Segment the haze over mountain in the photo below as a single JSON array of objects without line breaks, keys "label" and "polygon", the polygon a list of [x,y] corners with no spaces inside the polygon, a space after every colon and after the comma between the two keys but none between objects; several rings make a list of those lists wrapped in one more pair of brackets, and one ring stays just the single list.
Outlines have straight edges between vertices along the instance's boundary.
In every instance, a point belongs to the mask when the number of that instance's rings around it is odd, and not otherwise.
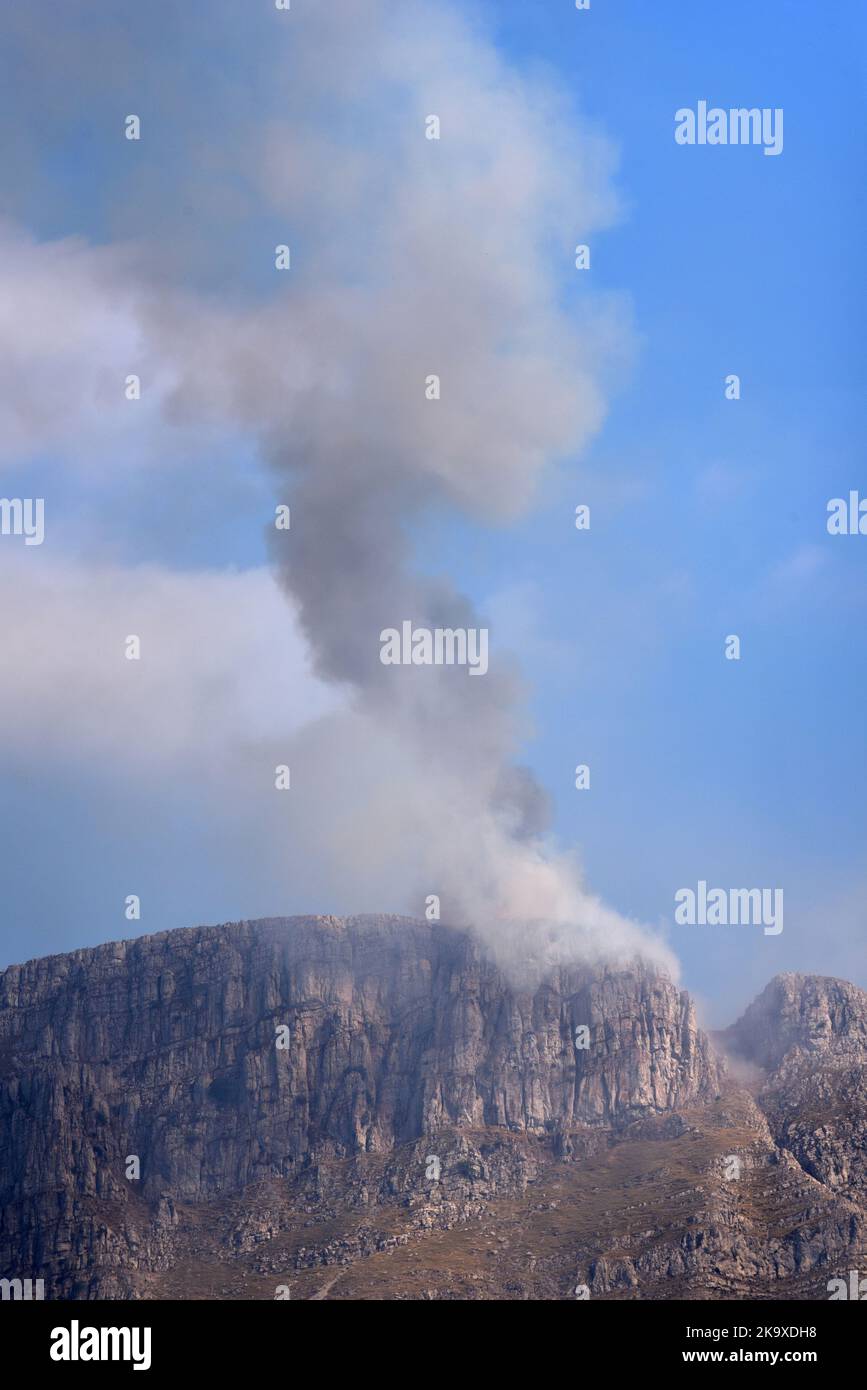
[{"label": "haze over mountain", "polygon": [[689,995],[647,962],[593,967],[563,962],[528,974],[503,971],[472,933],[394,917],[278,919],[175,931],[28,962],[0,974],[0,1278],[43,1278],[49,1298],[574,1298],[828,1298],[828,1282],[864,1261],[867,1212],[867,994],[844,981],[792,974],[777,977],[738,1022],[713,1041],[699,1028]]}]

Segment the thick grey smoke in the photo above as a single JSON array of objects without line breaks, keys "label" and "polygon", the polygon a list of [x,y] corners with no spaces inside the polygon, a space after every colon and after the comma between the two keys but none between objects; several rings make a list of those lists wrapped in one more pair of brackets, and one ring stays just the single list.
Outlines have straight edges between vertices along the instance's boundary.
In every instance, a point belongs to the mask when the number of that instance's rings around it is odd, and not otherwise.
[{"label": "thick grey smoke", "polygon": [[[308,773],[328,788],[336,760],[357,771],[357,792],[342,798],[329,827],[343,855],[374,865],[388,887],[406,877],[407,906],[419,910],[427,894],[438,894],[445,918],[469,921],[499,947],[534,954],[558,944],[591,956],[653,950],[644,934],[586,893],[575,865],[549,848],[541,835],[544,797],[531,775],[512,766],[522,731],[520,682],[508,656],[495,648],[489,673],[475,680],[460,666],[383,666],[379,633],[408,619],[417,627],[477,628],[485,622],[444,577],[429,577],[437,560],[408,539],[427,507],[453,506],[496,522],[514,517],[526,506],[545,464],[579,450],[603,419],[598,374],[609,348],[605,323],[571,319],[558,305],[558,279],[549,268],[603,220],[612,205],[599,145],[571,124],[543,82],[524,85],[442,8],[406,6],[387,23],[343,31],[351,52],[351,101],[366,107],[385,84],[392,102],[374,121],[362,173],[348,198],[365,248],[366,274],[357,286],[333,256],[299,268],[298,281],[272,315],[258,316],[211,370],[227,390],[251,389],[247,409],[266,422],[267,455],[296,518],[275,549],[286,586],[295,600],[319,675],[352,688],[353,712],[324,731]],[[352,152],[345,144],[320,153],[316,199],[338,217]],[[262,357],[275,359],[278,339],[290,374],[278,369],[270,386]],[[435,372],[441,379],[441,399],[427,400],[424,381]],[[440,141],[424,139],[425,121],[433,113],[440,121]],[[299,160],[297,133],[285,143],[290,170]],[[280,180],[282,160],[274,152],[271,173]],[[305,182],[314,174],[301,146]]]},{"label": "thick grey smoke", "polygon": [[[425,518],[449,509],[482,523],[507,524],[528,508],[545,468],[578,454],[603,421],[606,372],[628,348],[629,334],[615,305],[590,303],[568,279],[575,242],[588,241],[615,213],[608,143],[581,125],[547,74],[522,78],[448,4],[343,2],[293,10],[292,30],[260,30],[255,95],[226,92],[225,136],[198,159],[201,132],[194,112],[175,134],[186,145],[193,197],[212,215],[224,199],[227,225],[260,269],[252,287],[230,277],[175,208],[152,166],[116,213],[117,226],[135,237],[149,288],[136,309],[147,346],[160,359],[167,416],[180,427],[225,424],[255,433],[274,478],[276,499],[292,506],[292,530],[273,533],[274,557],[307,637],[317,675],[344,690],[346,706],[298,735],[291,752],[294,809],[287,823],[287,857],[315,853],[367,900],[420,913],[429,894],[440,896],[443,919],[469,922],[502,950],[536,956],[559,948],[591,958],[642,952],[672,966],[665,948],[586,892],[578,867],[545,839],[545,796],[531,775],[514,764],[526,729],[519,655],[503,652],[492,630],[490,670],[476,679],[461,666],[383,666],[379,633],[408,619],[418,628],[486,626],[425,545]],[[292,270],[271,270],[275,242],[291,245]],[[442,398],[428,400],[424,382],[438,375]],[[425,139],[426,120],[439,118],[440,139]],[[184,104],[178,76],[164,100]],[[159,199],[161,236],[147,237]],[[242,188],[243,217],[227,193]]]}]

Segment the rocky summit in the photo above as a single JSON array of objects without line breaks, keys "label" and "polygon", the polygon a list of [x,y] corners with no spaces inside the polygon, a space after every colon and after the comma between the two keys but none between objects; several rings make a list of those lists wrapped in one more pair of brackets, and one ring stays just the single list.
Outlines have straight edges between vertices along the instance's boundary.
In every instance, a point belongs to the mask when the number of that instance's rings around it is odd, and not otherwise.
[{"label": "rocky summit", "polygon": [[698,1028],[690,996],[648,967],[557,966],[531,983],[494,962],[469,933],[395,917],[278,919],[175,931],[29,962],[0,973],[0,1279],[44,1281],[45,1298],[536,1299],[827,1299],[829,1282],[867,1264],[867,994],[844,981],[788,974],[775,979],[735,1025],[712,1040]]}]

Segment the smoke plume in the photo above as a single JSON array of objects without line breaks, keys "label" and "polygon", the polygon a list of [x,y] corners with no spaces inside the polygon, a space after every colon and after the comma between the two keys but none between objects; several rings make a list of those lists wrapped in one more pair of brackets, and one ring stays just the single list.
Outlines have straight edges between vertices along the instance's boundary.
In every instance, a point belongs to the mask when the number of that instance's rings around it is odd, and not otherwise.
[{"label": "smoke plume", "polygon": [[[490,631],[490,669],[476,679],[462,666],[382,665],[379,633],[409,620],[415,628],[483,628],[487,621],[458,590],[427,542],[429,518],[455,515],[477,524],[508,526],[530,507],[545,469],[576,458],[604,421],[607,374],[629,348],[630,331],[616,302],[590,299],[572,268],[574,251],[616,216],[611,146],[580,119],[547,72],[521,76],[500,57],[492,41],[447,4],[344,2],[254,18],[222,5],[210,7],[219,38],[258,58],[249,84],[223,88],[216,64],[210,90],[185,94],[181,65],[163,75],[160,110],[173,112],[173,153],[163,165],[143,146],[140,172],[113,213],[114,224],[135,249],[142,290],[134,309],[147,350],[159,360],[164,417],[180,429],[225,427],[254,435],[274,482],[275,502],[291,506],[291,529],[272,533],[273,558],[308,641],[315,674],[342,692],[342,707],[299,732],[278,760],[292,763],[292,807],[286,822],[286,861],[316,855],[336,883],[355,885],[359,906],[421,912],[435,894],[444,920],[470,924],[506,957],[565,953],[596,959],[643,954],[671,967],[669,952],[648,931],[605,906],[585,888],[578,865],[547,837],[547,797],[519,759],[527,731],[524,683],[534,678]],[[159,6],[181,52],[192,36],[186,21]],[[291,269],[274,268],[277,244],[289,246]],[[439,377],[440,399],[428,399],[426,381]],[[435,115],[440,138],[427,139]]]}]

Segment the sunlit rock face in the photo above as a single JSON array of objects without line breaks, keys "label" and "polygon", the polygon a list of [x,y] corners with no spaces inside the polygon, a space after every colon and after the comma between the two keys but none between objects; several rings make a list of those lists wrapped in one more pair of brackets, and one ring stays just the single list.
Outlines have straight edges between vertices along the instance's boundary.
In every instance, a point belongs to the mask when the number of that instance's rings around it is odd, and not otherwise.
[{"label": "sunlit rock face", "polygon": [[[49,1298],[274,1297],[275,1283],[291,1283],[293,1298],[573,1298],[577,1265],[595,1297],[825,1297],[829,1274],[858,1266],[865,1240],[864,994],[845,982],[780,976],[714,1047],[696,1024],[691,998],[645,962],[628,967],[497,963],[471,932],[396,917],[279,919],[176,931],[12,966],[0,978],[0,1278],[44,1279]],[[722,1052],[749,1064],[749,1081],[727,1071]]]}]

